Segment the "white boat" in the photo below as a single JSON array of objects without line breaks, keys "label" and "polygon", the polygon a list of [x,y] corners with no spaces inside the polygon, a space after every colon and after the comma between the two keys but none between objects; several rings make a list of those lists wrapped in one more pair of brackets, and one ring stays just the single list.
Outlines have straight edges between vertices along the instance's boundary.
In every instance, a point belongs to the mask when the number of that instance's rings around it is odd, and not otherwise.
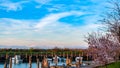
[{"label": "white boat", "polygon": [[76,57],[75,60],[77,62],[81,62],[82,64],[83,57]]},{"label": "white boat", "polygon": [[52,58],[47,58],[48,61],[52,61]]},{"label": "white boat", "polygon": [[23,62],[23,61],[20,56],[21,55],[14,55],[16,56],[12,58],[12,63],[18,64]]},{"label": "white boat", "polygon": [[60,57],[56,56],[54,58],[53,56],[53,61],[59,63],[57,62],[61,62],[62,59]]}]

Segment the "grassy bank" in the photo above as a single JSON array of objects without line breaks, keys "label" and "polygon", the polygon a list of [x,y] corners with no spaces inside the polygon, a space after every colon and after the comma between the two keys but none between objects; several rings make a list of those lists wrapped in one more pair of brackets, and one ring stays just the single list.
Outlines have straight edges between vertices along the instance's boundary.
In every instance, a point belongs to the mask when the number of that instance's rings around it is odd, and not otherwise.
[{"label": "grassy bank", "polygon": [[97,68],[120,68],[120,60],[119,62],[115,62],[107,65],[107,67],[105,66],[99,67]]}]

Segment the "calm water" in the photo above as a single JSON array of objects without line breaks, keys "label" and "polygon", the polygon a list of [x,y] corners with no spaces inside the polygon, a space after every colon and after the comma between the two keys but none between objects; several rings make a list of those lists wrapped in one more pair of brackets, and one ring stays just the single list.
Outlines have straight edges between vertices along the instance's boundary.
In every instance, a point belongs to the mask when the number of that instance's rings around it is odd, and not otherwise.
[{"label": "calm water", "polygon": [[[12,68],[29,68],[29,64],[27,63],[23,63],[19,64],[12,64]],[[36,63],[32,63],[32,68],[37,68],[37,67]],[[4,64],[0,64],[0,68],[4,68]]]},{"label": "calm water", "polygon": [[[12,68],[29,68],[29,64],[27,63],[23,63],[19,64],[12,64]],[[32,63],[32,68],[37,68],[37,64],[36,63]],[[60,62],[59,61],[58,65],[62,65],[66,63]],[[0,68],[4,68],[4,64],[0,64]],[[50,63],[50,66],[56,65],[54,63]],[[41,68],[41,62],[40,64],[40,68]]]}]

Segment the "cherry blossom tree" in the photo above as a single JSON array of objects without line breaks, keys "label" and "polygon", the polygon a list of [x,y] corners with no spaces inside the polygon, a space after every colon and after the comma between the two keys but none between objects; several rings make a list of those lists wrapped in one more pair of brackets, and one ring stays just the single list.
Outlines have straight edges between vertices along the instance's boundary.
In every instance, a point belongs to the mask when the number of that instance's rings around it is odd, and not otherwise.
[{"label": "cherry blossom tree", "polygon": [[85,41],[89,44],[89,48],[88,51],[89,49],[89,54],[92,54],[95,62],[97,63],[98,60],[99,64],[106,64],[116,60],[117,50],[119,50],[120,45],[118,39],[116,38],[112,35],[108,34],[96,33],[91,33],[93,34],[88,34],[87,40]]},{"label": "cherry blossom tree", "polygon": [[109,6],[111,7],[108,7],[108,12],[107,10],[105,14],[103,14],[103,17],[101,21],[105,28],[104,27],[105,32],[103,33],[94,33],[88,34],[88,38],[87,36],[86,40],[89,45],[89,49],[88,47],[89,52],[89,56],[90,54],[94,56],[94,60],[97,61],[99,61],[99,63],[101,62],[102,64],[106,64],[112,61],[116,61],[118,59],[120,46],[120,0],[112,0],[110,1],[109,2]]},{"label": "cherry blossom tree", "polygon": [[[105,30],[107,30],[107,32],[110,32],[113,35],[118,37],[116,37],[119,41],[120,42],[120,0],[112,0],[107,3],[110,5],[108,6],[108,11],[107,12],[105,12],[105,14],[103,14],[103,19],[101,21],[103,23],[103,25],[105,25]],[[111,6],[109,7],[109,6]]]}]

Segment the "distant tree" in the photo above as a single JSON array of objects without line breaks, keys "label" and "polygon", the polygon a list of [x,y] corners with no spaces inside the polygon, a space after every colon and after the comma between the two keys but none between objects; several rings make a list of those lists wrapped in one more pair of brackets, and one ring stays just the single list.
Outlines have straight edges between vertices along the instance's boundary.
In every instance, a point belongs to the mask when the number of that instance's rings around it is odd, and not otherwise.
[{"label": "distant tree", "polygon": [[29,51],[32,56],[32,53],[34,49],[31,47],[29,50]]}]

